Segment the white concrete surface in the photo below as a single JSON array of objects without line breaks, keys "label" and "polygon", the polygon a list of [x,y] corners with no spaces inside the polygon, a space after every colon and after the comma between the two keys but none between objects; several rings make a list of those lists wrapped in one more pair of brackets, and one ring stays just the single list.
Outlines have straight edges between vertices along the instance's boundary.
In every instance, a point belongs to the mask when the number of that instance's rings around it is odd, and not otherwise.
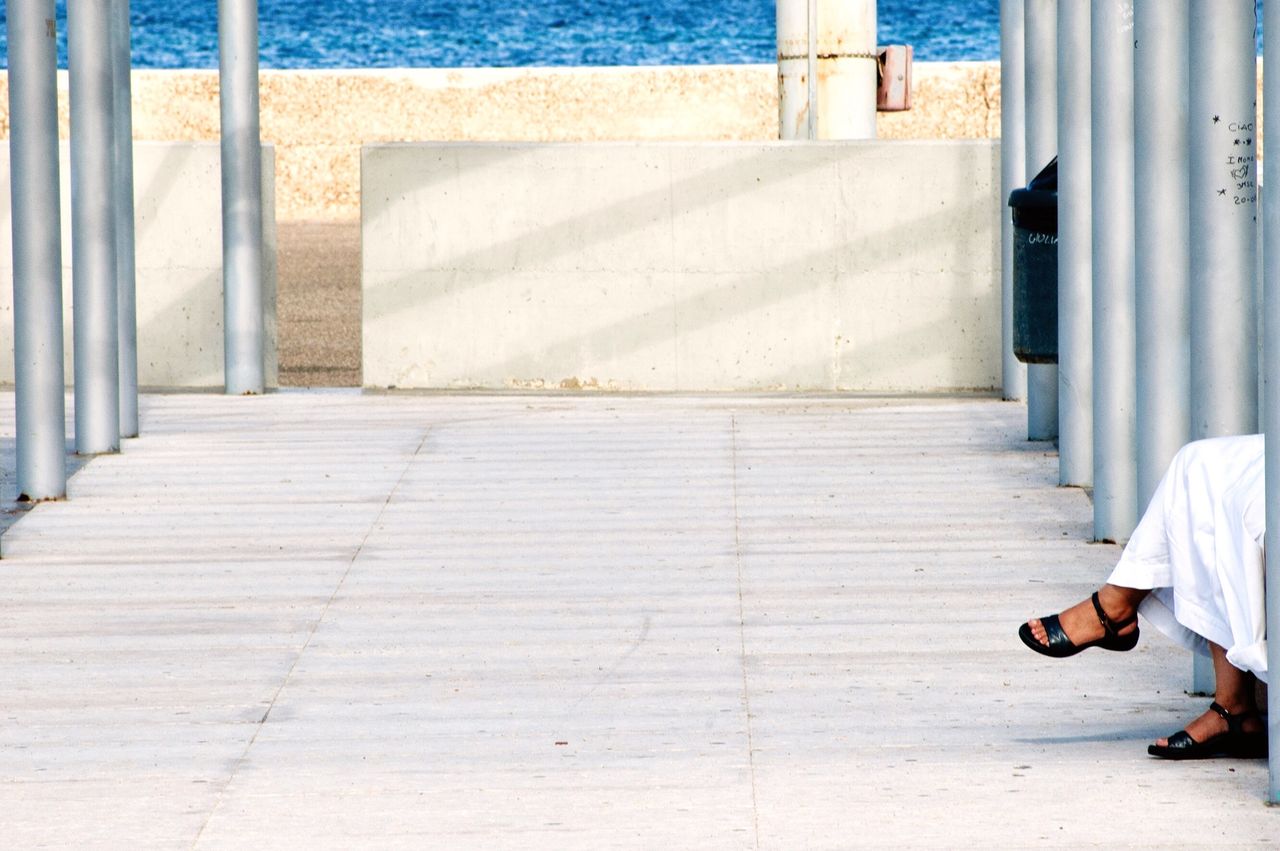
[{"label": "white concrete surface", "polygon": [[998,169],[995,142],[740,143],[446,144],[367,146],[363,153],[363,381],[370,388],[580,388],[631,390],[832,390],[905,391],[993,388],[1000,382],[1000,290]]},{"label": "white concrete surface", "polygon": [[[1273,847],[1280,839],[1280,811],[1266,808],[1263,762],[1164,763],[1147,758],[1144,744],[1201,711],[1207,701],[1182,695],[1187,658],[1153,633],[1131,654],[1090,653],[1055,663],[1024,650],[1014,633],[1020,619],[1081,597],[1106,573],[1117,549],[1088,544],[1090,511],[1082,492],[1055,488],[1055,459],[1022,439],[1025,408],[985,399],[382,396],[288,393],[263,397],[161,396],[144,399],[144,437],[90,463],[71,482],[71,501],[35,507],[0,541],[0,846],[7,848],[706,848]],[[0,400],[0,443],[12,440],[11,396]]]},{"label": "white concrete surface", "polygon": [[[140,143],[135,144],[135,190],[139,385],[151,388],[216,388],[223,385],[223,334],[220,161],[217,143]],[[263,146],[264,247],[264,303],[266,327],[265,366],[269,387],[279,384],[276,337],[276,237],[274,203],[274,150]],[[0,141],[0,339],[12,340],[12,240],[10,217],[8,144]],[[70,176],[68,148],[62,144],[63,275],[67,382],[72,383],[72,338]],[[12,345],[0,346],[0,385],[12,386],[14,378]]]}]

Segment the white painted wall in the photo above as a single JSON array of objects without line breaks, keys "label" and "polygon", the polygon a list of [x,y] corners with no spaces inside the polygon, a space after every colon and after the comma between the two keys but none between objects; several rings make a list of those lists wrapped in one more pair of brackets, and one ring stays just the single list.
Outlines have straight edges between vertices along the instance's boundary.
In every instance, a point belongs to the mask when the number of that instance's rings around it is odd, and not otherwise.
[{"label": "white painted wall", "polygon": [[[224,381],[223,369],[220,147],[217,143],[139,143],[135,144],[135,188],[139,385],[145,388],[220,388]],[[12,385],[14,379],[12,337],[12,263],[8,145],[0,143],[0,341],[0,384]],[[269,387],[277,386],[278,370],[276,338],[276,242],[274,200],[274,150],[264,145],[263,169],[266,341],[266,374]],[[62,148],[63,289],[67,382],[72,383],[72,301],[69,156],[65,142]]]},{"label": "white painted wall", "polygon": [[997,142],[897,142],[804,143],[424,144],[367,146],[363,151],[363,374],[366,387],[433,388],[579,388],[657,391],[776,390],[946,391],[996,388],[1000,380],[999,160]]}]

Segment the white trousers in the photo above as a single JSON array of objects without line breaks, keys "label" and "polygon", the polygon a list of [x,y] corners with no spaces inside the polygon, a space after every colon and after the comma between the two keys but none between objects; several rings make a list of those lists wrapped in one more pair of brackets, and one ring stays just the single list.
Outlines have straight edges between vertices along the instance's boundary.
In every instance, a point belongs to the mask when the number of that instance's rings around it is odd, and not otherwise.
[{"label": "white trousers", "polygon": [[1207,653],[1206,639],[1223,647],[1231,664],[1266,679],[1267,654],[1265,629],[1264,564],[1265,503],[1264,484],[1265,453],[1263,435],[1207,439],[1188,444],[1177,453],[1108,581],[1124,588],[1153,589],[1138,609],[1145,619],[1171,638],[1193,650]]}]

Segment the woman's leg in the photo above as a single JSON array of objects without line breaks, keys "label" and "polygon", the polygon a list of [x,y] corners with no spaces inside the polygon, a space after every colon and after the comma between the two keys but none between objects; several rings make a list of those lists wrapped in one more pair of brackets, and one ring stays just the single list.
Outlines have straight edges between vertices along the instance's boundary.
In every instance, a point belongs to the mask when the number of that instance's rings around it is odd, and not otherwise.
[{"label": "woman's leg", "polygon": [[[1251,713],[1251,717],[1246,718],[1242,723],[1242,732],[1251,733],[1261,731],[1264,725],[1257,711],[1254,676],[1235,667],[1227,661],[1224,649],[1217,644],[1209,643],[1215,674],[1215,701],[1231,714]],[[1228,731],[1227,721],[1214,711],[1208,710],[1185,727],[1186,731],[1196,742],[1203,743],[1215,736]],[[1167,739],[1161,738],[1155,743],[1160,746],[1167,746]]]},{"label": "woman's leg", "polygon": [[[1151,592],[1147,589],[1138,589],[1106,584],[1098,590],[1100,604],[1109,619],[1116,624],[1125,624],[1119,631],[1119,635],[1127,635],[1139,627],[1134,617],[1140,602]],[[1080,603],[1060,613],[1059,620],[1062,629],[1073,643],[1079,645],[1100,639],[1104,636],[1105,630],[1089,598]],[[1035,639],[1048,647],[1048,636],[1039,618],[1028,621]]]}]

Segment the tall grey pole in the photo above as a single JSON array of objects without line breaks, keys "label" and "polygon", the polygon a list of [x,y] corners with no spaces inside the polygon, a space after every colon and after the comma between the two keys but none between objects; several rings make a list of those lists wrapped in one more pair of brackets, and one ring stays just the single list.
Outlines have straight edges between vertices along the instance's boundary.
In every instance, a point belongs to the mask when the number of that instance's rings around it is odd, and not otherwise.
[{"label": "tall grey pole", "polygon": [[1065,486],[1091,486],[1093,473],[1092,366],[1092,234],[1090,5],[1086,2],[1058,3],[1058,133],[1059,137],[1058,198],[1058,272],[1059,482]]},{"label": "tall grey pole", "polygon": [[31,500],[58,499],[66,495],[65,422],[58,125],[57,110],[55,0],[9,0],[7,12],[12,237],[17,479],[19,498]]},{"label": "tall grey pole", "polygon": [[1023,400],[1027,393],[1027,369],[1013,354],[1013,275],[1012,271],[1013,233],[1010,211],[1005,204],[1011,192],[1025,184],[1024,9],[1023,0],[1000,0],[1001,51],[1000,66],[1001,90],[1001,165],[1002,305],[1002,395],[1005,400]]},{"label": "tall grey pole", "polygon": [[[1025,0],[1024,24],[1026,175],[1029,180],[1057,155],[1057,69],[1056,0]],[[1052,440],[1059,435],[1058,368],[1053,364],[1029,364],[1027,370],[1028,438],[1032,440]]]},{"label": "tall grey pole", "polygon": [[260,394],[265,390],[263,296],[262,292],[263,240],[258,61],[258,0],[219,0],[219,21],[222,148],[225,385],[227,394]]},{"label": "tall grey pole", "polygon": [[1216,59],[1199,63],[1190,78],[1191,378],[1192,435],[1197,438],[1255,432],[1257,427],[1256,248],[1256,219],[1257,213],[1255,12],[1253,0],[1191,0],[1191,55]]},{"label": "tall grey pole", "polygon": [[130,0],[111,0],[111,37],[113,96],[115,128],[114,156],[116,253],[117,269],[120,406],[120,437],[135,437],[139,434],[136,296],[136,273],[131,90],[131,55]]},{"label": "tall grey pole", "polygon": [[[1137,512],[1142,513],[1175,451],[1190,438],[1190,406],[1189,181],[1188,112],[1190,13],[1188,0],[1135,0],[1135,86],[1143,94],[1135,102],[1135,214],[1135,308],[1137,351],[1137,401],[1136,406]],[[1212,666],[1197,653],[1192,664],[1192,693],[1212,693],[1214,684]]]},{"label": "tall grey pole", "polygon": [[[1174,454],[1191,436],[1190,393],[1190,222],[1188,114],[1189,104],[1189,0],[1135,0],[1135,86],[1144,94],[1135,102],[1136,187],[1135,295],[1137,344],[1137,409],[1136,413],[1137,511],[1142,513]],[[1212,693],[1214,684],[1212,665],[1197,653],[1192,663],[1192,693]]]},{"label": "tall grey pole", "polygon": [[[1191,0],[1189,54],[1198,57],[1212,57],[1213,61],[1198,61],[1190,78],[1190,377],[1191,434],[1193,439],[1256,432],[1257,426],[1256,218],[1257,214],[1256,109],[1256,24],[1254,0]],[[1214,678],[1206,658],[1196,656],[1195,691],[1209,691]]]},{"label": "tall grey pole", "polygon": [[83,455],[118,451],[120,439],[116,244],[114,190],[114,146],[110,0],[76,0],[68,5],[68,26],[71,129],[72,223],[76,450]]},{"label": "tall grey pole", "polygon": [[[1280,482],[1280,332],[1280,180],[1271,179],[1264,187],[1264,315],[1265,391],[1264,428],[1267,435],[1266,446],[1265,480],[1270,483]],[[1280,3],[1265,3],[1264,8],[1264,34],[1273,34],[1265,41],[1264,74],[1264,103],[1280,104],[1280,37]],[[1266,559],[1266,587],[1274,591],[1265,595],[1268,643],[1268,671],[1280,671],[1280,608],[1280,574],[1280,558]],[[1272,673],[1272,687],[1268,690],[1270,743],[1268,802],[1280,805],[1280,688]],[[1266,487],[1266,551],[1280,553],[1280,487]],[[1265,112],[1265,132],[1270,139],[1280,139],[1280,110],[1270,109]]]},{"label": "tall grey pole", "polygon": [[1092,76],[1093,271],[1094,501],[1094,534],[1097,541],[1126,541],[1136,524],[1136,462],[1135,431],[1136,362],[1134,218],[1134,93],[1133,0],[1092,0],[1091,47],[1093,66],[1100,71]]},{"label": "tall grey pole", "polygon": [[1189,249],[1188,118],[1189,63],[1187,54],[1189,13],[1188,0],[1135,0],[1135,86],[1143,95],[1135,103],[1136,322],[1137,336],[1137,510],[1142,512],[1174,455],[1190,437]]}]

